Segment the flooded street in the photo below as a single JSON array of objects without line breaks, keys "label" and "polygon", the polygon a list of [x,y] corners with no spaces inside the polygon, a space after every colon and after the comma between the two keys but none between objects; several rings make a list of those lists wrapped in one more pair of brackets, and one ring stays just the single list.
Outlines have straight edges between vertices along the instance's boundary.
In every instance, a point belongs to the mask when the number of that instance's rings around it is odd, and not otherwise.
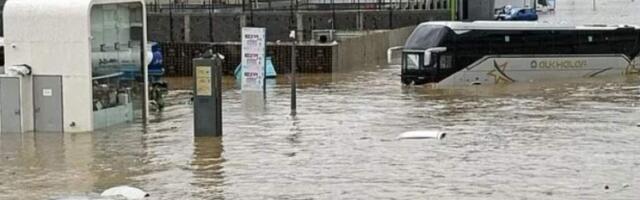
[{"label": "flooded street", "polygon": [[[191,102],[190,78],[172,79],[168,105],[162,113],[154,113],[149,124],[129,124],[89,133],[48,133],[0,134],[0,200],[9,199],[104,199],[99,193],[114,186],[127,185],[143,189],[150,194],[150,199],[640,199],[640,77],[627,77],[489,86],[471,86],[463,88],[434,89],[427,86],[403,86],[400,82],[400,67],[395,65],[372,70],[341,74],[303,74],[298,81],[298,115],[290,116],[290,89],[286,74],[268,83],[268,96],[264,106],[257,106],[243,97],[232,77],[225,77],[223,92],[223,138],[193,138],[193,110]],[[586,22],[640,24],[640,2],[629,0],[598,0],[598,14],[593,16],[589,0],[564,0],[559,2],[556,14],[541,16],[541,21],[582,24]],[[442,130],[448,134],[443,140],[396,140],[400,133],[416,130]]]},{"label": "flooded street", "polygon": [[556,23],[569,25],[573,24],[577,25],[594,24],[621,24],[640,25],[640,12],[636,12],[640,9],[640,1],[632,0],[557,0],[556,11],[540,15],[539,21],[544,22]]},{"label": "flooded street", "polygon": [[[627,78],[591,81],[538,84],[523,83],[506,86],[482,86],[463,89],[432,89],[424,87],[402,87],[398,77],[399,67],[393,67],[332,77],[328,75],[309,75],[301,78],[297,117],[289,117],[289,87],[285,77],[281,76],[270,89],[266,107],[262,109],[244,109],[240,91],[234,88],[233,80],[226,80],[223,95],[224,135],[222,139],[192,137],[192,110],[187,91],[172,91],[172,104],[145,129],[140,125],[131,125],[93,133],[0,135],[0,199],[99,199],[99,193],[108,188],[119,185],[129,185],[141,188],[150,193],[153,199],[454,199],[463,198],[496,199],[637,199],[640,189],[640,129],[636,125],[640,120],[640,80]],[[402,132],[422,129],[441,129],[449,134],[442,140],[395,140],[396,136]]]}]

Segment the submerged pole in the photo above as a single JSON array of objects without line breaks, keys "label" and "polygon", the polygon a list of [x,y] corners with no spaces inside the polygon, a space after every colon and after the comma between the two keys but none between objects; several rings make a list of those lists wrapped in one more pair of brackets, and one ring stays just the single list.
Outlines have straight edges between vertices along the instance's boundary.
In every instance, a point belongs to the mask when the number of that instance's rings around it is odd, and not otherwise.
[{"label": "submerged pole", "polygon": [[[296,45],[297,41],[296,40],[297,36],[294,36],[294,39],[293,44],[291,50],[292,53],[291,58],[291,116],[295,116],[297,112],[297,102],[296,89],[297,85],[296,80],[296,73],[297,69],[296,56],[297,56],[296,51]],[[296,35],[295,31],[293,35]]]},{"label": "submerged pole", "polygon": [[[296,111],[297,107],[296,84],[296,72],[297,68],[296,57],[297,56],[296,51],[296,44],[298,39],[297,34],[298,24],[297,26],[298,20],[297,16],[298,12],[297,4],[294,12],[292,7],[291,9],[292,17],[291,23],[292,30],[290,33],[289,37],[293,39],[293,41],[291,49],[291,74],[290,72],[291,80],[291,111],[290,115],[295,116],[297,112]],[[296,21],[295,22],[292,20],[296,20]],[[295,12],[295,15],[293,13]],[[295,16],[295,19],[293,17]]]}]

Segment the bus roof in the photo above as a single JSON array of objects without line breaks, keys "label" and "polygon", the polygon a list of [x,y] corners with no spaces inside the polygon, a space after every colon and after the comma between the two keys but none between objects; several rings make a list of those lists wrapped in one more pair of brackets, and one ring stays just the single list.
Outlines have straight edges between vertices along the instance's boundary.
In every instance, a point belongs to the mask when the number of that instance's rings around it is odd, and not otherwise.
[{"label": "bus roof", "polygon": [[538,22],[518,21],[478,21],[470,22],[448,21],[433,21],[420,24],[419,26],[438,25],[449,27],[456,32],[472,30],[615,30],[619,28],[631,28],[640,29],[640,26],[630,25],[599,25],[601,24],[589,25],[575,26],[545,23]]}]

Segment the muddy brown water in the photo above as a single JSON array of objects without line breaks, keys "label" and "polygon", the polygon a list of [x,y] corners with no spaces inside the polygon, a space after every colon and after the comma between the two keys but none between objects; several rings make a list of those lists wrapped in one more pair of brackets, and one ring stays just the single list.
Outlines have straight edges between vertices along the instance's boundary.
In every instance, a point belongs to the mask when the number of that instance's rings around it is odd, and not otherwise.
[{"label": "muddy brown water", "polygon": [[[282,77],[270,85],[266,106],[247,108],[233,81],[227,77],[224,82],[224,138],[194,138],[192,132],[192,109],[189,103],[189,91],[177,90],[171,92],[170,105],[163,113],[155,113],[150,125],[130,124],[90,133],[44,134],[0,134],[0,199],[102,199],[98,194],[108,188],[119,185],[129,185],[141,188],[150,193],[152,199],[640,199],[640,126],[640,79],[634,77],[542,83],[520,83],[504,86],[487,86],[445,89],[433,89],[426,87],[404,87],[400,85],[397,66],[343,75],[301,75],[297,116],[289,117],[289,91],[287,79]],[[572,24],[599,23],[636,23],[640,2],[625,0],[597,1],[597,12],[592,12],[589,0],[559,1],[556,14],[541,16],[541,21]],[[420,129],[439,129],[449,133],[444,140],[395,140],[399,133]],[[172,80],[176,88],[188,88],[191,83],[188,79]]]},{"label": "muddy brown water", "polygon": [[[100,199],[99,192],[116,185],[129,185],[141,188],[150,193],[153,199],[477,199],[637,199],[640,191],[640,128],[636,127],[640,120],[640,80],[633,77],[544,83],[521,83],[503,86],[483,86],[447,89],[434,89],[419,86],[405,87],[400,84],[397,65],[389,68],[339,75],[303,75],[300,80],[298,116],[289,117],[289,89],[287,79],[283,76],[270,85],[266,106],[256,109],[243,108],[242,96],[230,79],[225,80],[224,99],[224,138],[194,138],[192,132],[192,113],[188,91],[171,91],[171,104],[163,113],[155,114],[147,127],[137,124],[125,125],[91,133],[0,135],[0,199]],[[441,129],[449,134],[444,140],[395,140],[399,133],[420,129]]]}]

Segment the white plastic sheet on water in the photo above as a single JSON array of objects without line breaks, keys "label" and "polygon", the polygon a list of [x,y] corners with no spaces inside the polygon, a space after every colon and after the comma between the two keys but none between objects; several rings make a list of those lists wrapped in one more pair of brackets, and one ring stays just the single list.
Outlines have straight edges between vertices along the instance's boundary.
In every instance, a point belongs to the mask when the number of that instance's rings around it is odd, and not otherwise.
[{"label": "white plastic sheet on water", "polygon": [[140,189],[129,186],[118,186],[116,187],[110,188],[104,191],[104,192],[100,195],[104,197],[115,196],[121,196],[127,199],[143,199],[146,197],[150,196],[149,194]]},{"label": "white plastic sheet on water", "polygon": [[447,134],[443,132],[438,130],[419,130],[415,131],[411,131],[400,134],[397,138],[398,139],[439,139],[437,140],[443,139],[446,135]]}]

